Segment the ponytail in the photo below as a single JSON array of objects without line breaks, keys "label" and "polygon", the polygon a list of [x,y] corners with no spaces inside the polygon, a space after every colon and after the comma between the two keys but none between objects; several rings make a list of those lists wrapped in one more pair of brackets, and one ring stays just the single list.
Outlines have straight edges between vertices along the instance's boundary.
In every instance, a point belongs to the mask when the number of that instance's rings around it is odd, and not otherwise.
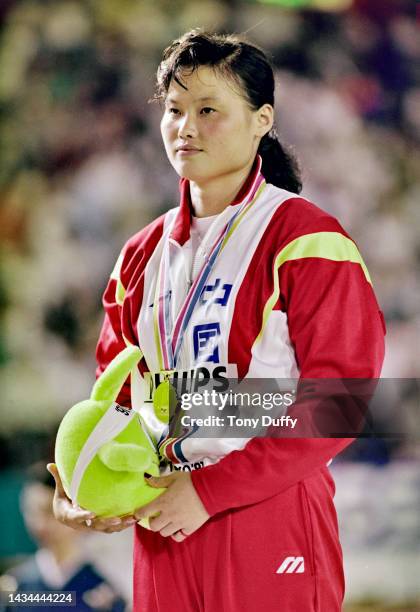
[{"label": "ponytail", "polygon": [[291,152],[287,151],[279,141],[276,132],[274,128],[262,138],[257,152],[262,156],[262,173],[267,182],[281,188],[299,194],[302,189],[302,184],[298,162]]}]

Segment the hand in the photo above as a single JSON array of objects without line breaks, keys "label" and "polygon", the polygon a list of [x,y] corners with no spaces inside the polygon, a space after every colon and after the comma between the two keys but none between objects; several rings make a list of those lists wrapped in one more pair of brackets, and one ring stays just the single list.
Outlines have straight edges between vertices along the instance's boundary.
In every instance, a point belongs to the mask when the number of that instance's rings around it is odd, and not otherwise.
[{"label": "hand", "polygon": [[148,521],[152,531],[158,532],[165,537],[171,536],[176,542],[181,542],[205,523],[210,517],[194,487],[189,472],[174,472],[168,476],[158,477],[152,477],[147,480],[149,485],[158,488],[167,487],[166,491],[153,501],[133,512],[137,520],[153,515],[159,514]]},{"label": "hand", "polygon": [[64,524],[74,529],[81,531],[96,531],[110,533],[121,531],[134,524],[136,520],[133,516],[121,517],[97,518],[95,514],[78,506],[74,507],[71,501],[65,493],[57,467],[55,463],[48,463],[47,468],[54,478],[56,486],[53,503],[53,510],[55,518]]}]

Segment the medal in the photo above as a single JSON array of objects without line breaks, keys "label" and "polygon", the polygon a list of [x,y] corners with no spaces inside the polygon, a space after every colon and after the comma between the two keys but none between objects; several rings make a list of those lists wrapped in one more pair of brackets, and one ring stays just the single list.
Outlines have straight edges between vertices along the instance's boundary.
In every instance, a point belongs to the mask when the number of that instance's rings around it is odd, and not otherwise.
[{"label": "medal", "polygon": [[159,384],[155,390],[152,398],[155,416],[164,424],[169,424],[170,415],[174,413],[178,400],[175,388],[171,383],[169,379],[169,373],[166,373],[164,381]]}]

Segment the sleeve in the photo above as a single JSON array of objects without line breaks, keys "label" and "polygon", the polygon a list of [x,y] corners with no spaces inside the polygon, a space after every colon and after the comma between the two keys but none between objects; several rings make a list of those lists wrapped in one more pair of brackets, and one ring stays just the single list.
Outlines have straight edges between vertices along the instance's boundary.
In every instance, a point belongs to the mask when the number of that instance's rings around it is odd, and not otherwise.
[{"label": "sleeve", "polygon": [[[125,252],[125,247],[121,253],[112,272],[105,290],[102,301],[105,313],[103,322],[96,349],[96,356],[97,362],[96,377],[99,377],[113,358],[119,353],[126,348],[128,343],[124,340],[122,329],[122,307],[125,290],[120,279],[122,265],[124,260]],[[131,408],[131,401],[130,378],[127,378],[116,400],[118,404],[127,408]]]},{"label": "sleeve", "polygon": [[[320,257],[324,252],[299,252],[297,257],[290,257],[278,267],[280,293],[279,297],[280,307],[287,312],[290,339],[293,344],[301,378],[357,378],[368,379],[379,377],[384,355],[384,325],[366,268],[354,244],[350,245],[353,255],[349,257],[349,238],[338,239],[342,253]],[[231,452],[217,463],[191,473],[194,487],[210,515],[232,508],[257,503],[283,491],[307,477],[320,468],[352,442],[353,438],[254,438],[241,450]],[[353,257],[355,248],[358,256]]]},{"label": "sleeve", "polygon": [[[103,296],[103,304],[105,315],[96,350],[97,366],[96,374],[98,378],[113,358],[125,348],[130,345],[140,346],[136,328],[143,295],[144,268],[162,236],[166,214],[160,216],[128,240],[121,251],[110,277]],[[131,408],[131,399],[130,378],[128,377],[117,398],[119,404],[127,408]]]}]

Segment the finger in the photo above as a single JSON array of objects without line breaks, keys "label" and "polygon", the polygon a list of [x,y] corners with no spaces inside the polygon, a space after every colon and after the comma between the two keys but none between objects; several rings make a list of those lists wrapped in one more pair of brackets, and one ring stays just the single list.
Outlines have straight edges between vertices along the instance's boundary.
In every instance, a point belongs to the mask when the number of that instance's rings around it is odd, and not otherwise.
[{"label": "finger", "polygon": [[146,481],[148,485],[154,488],[165,488],[169,486],[173,483],[176,478],[176,475],[172,474],[171,475],[158,477],[149,477]]},{"label": "finger", "polygon": [[120,527],[122,523],[121,519],[117,518],[103,519],[97,519],[92,522],[92,528],[98,531],[104,531],[108,529],[112,529]]},{"label": "finger", "polygon": [[71,508],[80,514],[80,516],[84,516],[84,519],[94,519],[99,518],[95,513],[84,508],[77,504],[71,503]]},{"label": "finger", "polygon": [[56,488],[60,496],[66,496],[66,494],[59,474],[58,469],[55,463],[49,463],[46,467],[47,469],[53,477],[55,482]]},{"label": "finger", "polygon": [[179,525],[175,524],[176,523],[169,522],[165,527],[160,530],[159,531],[160,535],[164,537],[166,537],[171,536],[179,531]]},{"label": "finger", "polygon": [[181,534],[187,537],[193,533],[194,533],[195,529],[187,528],[183,528],[179,530]]},{"label": "finger", "polygon": [[157,516],[161,511],[161,498],[160,498],[146,505],[139,508],[134,511],[134,517],[138,520],[145,517],[153,516]]},{"label": "finger", "polygon": [[137,521],[136,520],[134,517],[130,517],[129,519],[124,519],[122,522],[122,524],[124,527],[128,527],[133,525],[136,524]]},{"label": "finger", "polygon": [[151,530],[155,532],[159,532],[164,528],[171,522],[170,519],[161,514],[157,517],[149,519],[149,524],[150,530]]},{"label": "finger", "polygon": [[100,529],[95,530],[102,533],[115,533],[119,532],[123,530],[123,528],[120,524],[120,526],[116,526]]},{"label": "finger", "polygon": [[112,530],[116,531],[120,531],[125,529],[135,524],[136,522],[135,518],[131,518],[126,520],[121,520],[118,524],[117,522],[109,524],[110,523],[106,524],[106,527]]},{"label": "finger", "polygon": [[69,517],[67,513],[65,513],[60,520],[60,522],[68,527],[78,530],[81,530],[89,532],[91,529],[86,523],[86,521],[79,521]]},{"label": "finger", "polygon": [[92,530],[89,526],[88,528],[85,523],[79,523],[63,521],[63,524],[68,527],[78,531],[83,531],[88,533]]},{"label": "finger", "polygon": [[119,526],[113,527],[105,530],[105,533],[113,533],[122,531],[131,527],[132,527],[132,524],[130,523],[121,523],[121,525]]},{"label": "finger", "polygon": [[80,509],[82,508],[73,507],[70,505],[65,511],[64,513],[66,520],[75,522],[79,523],[83,523],[87,520],[92,520],[97,516],[93,513],[86,510]]},{"label": "finger", "polygon": [[60,499],[59,506],[63,508],[63,512],[68,515],[69,515],[74,519],[79,520],[93,519],[97,518],[96,514],[93,512],[81,507],[77,504],[73,503],[67,498],[65,499]]},{"label": "finger", "polygon": [[98,530],[104,531],[111,530],[119,531],[124,529],[136,523],[136,519],[131,516],[124,518],[119,517],[99,518],[92,522],[92,527]]},{"label": "finger", "polygon": [[185,540],[186,538],[187,537],[180,532],[181,531],[177,531],[177,532],[170,536],[173,540],[177,542],[181,542]]},{"label": "finger", "polygon": [[120,531],[131,527],[135,525],[136,525],[137,522],[134,518],[128,521],[123,521],[119,527],[117,527],[117,530]]}]

